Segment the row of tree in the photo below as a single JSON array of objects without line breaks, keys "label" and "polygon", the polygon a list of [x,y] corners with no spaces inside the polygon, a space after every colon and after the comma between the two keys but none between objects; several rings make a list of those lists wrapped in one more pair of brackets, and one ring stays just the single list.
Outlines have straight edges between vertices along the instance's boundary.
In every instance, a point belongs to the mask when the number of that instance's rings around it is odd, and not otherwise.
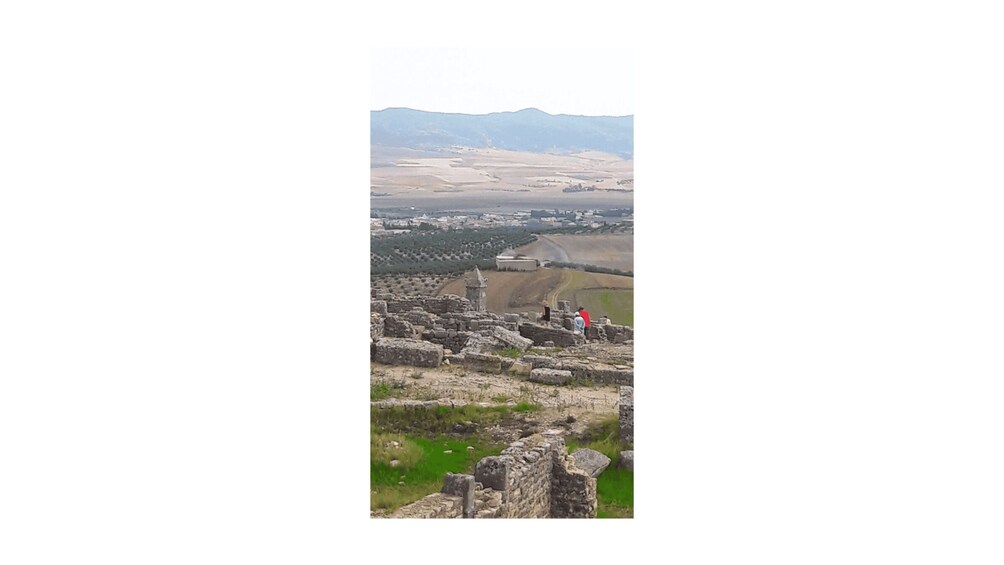
[{"label": "row of tree", "polygon": [[475,265],[483,269],[494,268],[494,257],[507,248],[513,248],[530,243],[537,237],[524,228],[492,228],[479,230],[438,231],[434,233],[411,233],[375,238],[371,238],[371,274],[416,274],[420,273],[443,274],[458,274],[472,269]]},{"label": "row of tree", "polygon": [[588,272],[602,273],[633,277],[633,271],[626,271],[618,269],[586,264],[567,262],[550,261],[549,266],[552,268],[565,268],[581,270]]}]

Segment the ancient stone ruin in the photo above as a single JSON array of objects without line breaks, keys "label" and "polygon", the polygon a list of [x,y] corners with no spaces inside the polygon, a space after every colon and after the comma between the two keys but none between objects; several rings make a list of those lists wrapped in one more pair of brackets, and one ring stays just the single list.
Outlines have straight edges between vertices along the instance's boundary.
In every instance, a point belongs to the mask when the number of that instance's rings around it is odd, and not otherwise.
[{"label": "ancient stone ruin", "polygon": [[446,476],[442,491],[425,497],[394,512],[389,518],[592,518],[596,516],[596,479],[587,472],[577,467],[574,458],[568,455],[566,446],[560,431],[550,430],[541,434],[532,435],[510,444],[500,455],[482,458],[477,464],[473,475],[450,474]]},{"label": "ancient stone ruin", "polygon": [[[505,373],[550,386],[570,386],[577,382],[619,385],[619,417],[620,439],[625,446],[633,446],[633,328],[595,320],[585,335],[571,331],[574,312],[569,301],[560,301],[547,320],[535,313],[492,313],[486,309],[486,280],[477,268],[466,279],[466,296],[406,296],[374,291],[371,300],[371,360],[378,363],[432,368],[447,364],[482,373]],[[561,430],[550,430],[514,441],[499,455],[479,460],[472,475],[448,474],[440,491],[401,508],[387,517],[396,518],[583,518],[596,517],[596,478],[610,463],[609,458],[591,450],[581,450],[569,456]],[[372,402],[377,408],[403,406],[425,409],[463,405],[463,401],[396,399],[391,398]],[[633,470],[633,451],[621,451],[617,466]]]},{"label": "ancient stone ruin", "polygon": [[[530,369],[543,368],[569,372],[567,376],[599,383],[633,384],[633,370],[629,367],[621,367],[595,362],[588,363],[572,359],[541,361],[540,356],[526,355],[517,363],[509,358],[500,358],[496,353],[510,348],[524,353],[532,346],[552,348],[572,348],[586,344],[586,336],[570,330],[574,314],[568,301],[559,301],[559,309],[551,311],[550,321],[543,321],[537,314],[493,313],[486,311],[486,279],[476,268],[466,279],[467,297],[448,295],[435,297],[421,296],[403,296],[374,291],[371,300],[371,359],[380,363],[434,367],[442,363],[461,364],[473,370],[497,373],[510,370],[524,374],[532,374]],[[633,328],[611,324],[593,324],[587,335],[593,343],[633,343]]]}]

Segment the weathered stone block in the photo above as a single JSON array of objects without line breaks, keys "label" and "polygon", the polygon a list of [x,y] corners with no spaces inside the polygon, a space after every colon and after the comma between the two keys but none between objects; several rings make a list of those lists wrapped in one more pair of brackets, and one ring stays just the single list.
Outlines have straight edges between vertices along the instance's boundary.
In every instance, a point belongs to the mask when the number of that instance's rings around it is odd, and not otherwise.
[{"label": "weathered stone block", "polygon": [[619,455],[617,466],[619,467],[633,472],[633,450],[629,450],[627,451],[621,451]]},{"label": "weathered stone block", "polygon": [[570,347],[585,344],[585,338],[583,335],[574,333],[565,329],[535,324],[525,323],[520,325],[519,332],[521,336],[531,339],[535,345],[545,345],[549,342],[553,342],[551,346],[557,345],[563,347]]},{"label": "weathered stone block", "polygon": [[605,455],[593,449],[583,448],[576,451],[570,455],[574,461],[576,467],[584,471],[591,477],[596,478],[609,466],[611,459]]},{"label": "weathered stone block", "polygon": [[447,473],[441,492],[447,494],[461,497],[463,501],[463,518],[473,518],[475,511],[475,477],[470,475]]},{"label": "weathered stone block", "polygon": [[522,336],[516,332],[499,326],[495,326],[491,328],[491,335],[500,341],[507,347],[513,347],[521,351],[525,351],[533,344],[533,340]]},{"label": "weathered stone block", "polygon": [[479,372],[502,373],[502,359],[498,356],[466,351],[464,355],[463,365],[468,368]]},{"label": "weathered stone block", "polygon": [[371,300],[371,312],[373,312],[385,316],[387,315],[387,304],[385,300]]},{"label": "weathered stone block", "polygon": [[419,336],[413,325],[409,322],[395,315],[388,315],[384,320],[384,336],[390,337],[414,339]]},{"label": "weathered stone block", "polygon": [[376,313],[371,313],[371,339],[374,340],[378,339],[384,336],[384,317]]},{"label": "weathered stone block", "polygon": [[482,484],[485,489],[492,489],[496,491],[504,491],[508,488],[509,474],[509,465],[507,460],[499,456],[490,456],[481,459],[475,466],[475,472],[474,476],[476,481]]},{"label": "weathered stone block", "polygon": [[534,367],[531,364],[524,361],[514,361],[509,369],[512,374],[523,376],[528,376]]},{"label": "weathered stone block", "polygon": [[530,374],[529,381],[536,382],[544,384],[561,385],[566,384],[572,376],[571,372],[566,370],[548,369],[540,368],[542,369],[533,369]]},{"label": "weathered stone block", "polygon": [[520,359],[531,364],[533,368],[543,368],[558,369],[562,368],[560,360],[553,357],[538,355],[525,355]]},{"label": "weathered stone block", "polygon": [[388,364],[430,367],[438,367],[443,361],[443,347],[437,344],[416,340],[384,337],[375,342],[375,353],[374,360],[378,362]]}]

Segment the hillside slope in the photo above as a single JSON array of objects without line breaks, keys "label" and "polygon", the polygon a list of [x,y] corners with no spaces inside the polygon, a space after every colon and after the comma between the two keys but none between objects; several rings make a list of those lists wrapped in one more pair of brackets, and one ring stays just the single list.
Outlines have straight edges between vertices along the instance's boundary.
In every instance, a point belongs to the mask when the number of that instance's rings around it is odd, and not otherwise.
[{"label": "hillside slope", "polygon": [[480,115],[429,112],[404,108],[390,108],[371,112],[371,144],[418,149],[433,149],[457,145],[478,148],[487,147],[518,151],[543,152],[570,152],[597,151],[614,154],[626,159],[633,157],[633,116],[622,117],[554,115],[532,108],[513,112],[502,112]]}]

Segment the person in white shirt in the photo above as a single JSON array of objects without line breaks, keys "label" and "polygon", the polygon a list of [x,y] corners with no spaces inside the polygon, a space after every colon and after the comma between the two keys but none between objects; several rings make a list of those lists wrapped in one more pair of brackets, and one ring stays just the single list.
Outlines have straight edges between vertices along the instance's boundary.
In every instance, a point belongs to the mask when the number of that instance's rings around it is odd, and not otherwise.
[{"label": "person in white shirt", "polygon": [[584,333],[585,325],[585,321],[579,313],[576,313],[573,323],[574,331],[577,333]]}]

